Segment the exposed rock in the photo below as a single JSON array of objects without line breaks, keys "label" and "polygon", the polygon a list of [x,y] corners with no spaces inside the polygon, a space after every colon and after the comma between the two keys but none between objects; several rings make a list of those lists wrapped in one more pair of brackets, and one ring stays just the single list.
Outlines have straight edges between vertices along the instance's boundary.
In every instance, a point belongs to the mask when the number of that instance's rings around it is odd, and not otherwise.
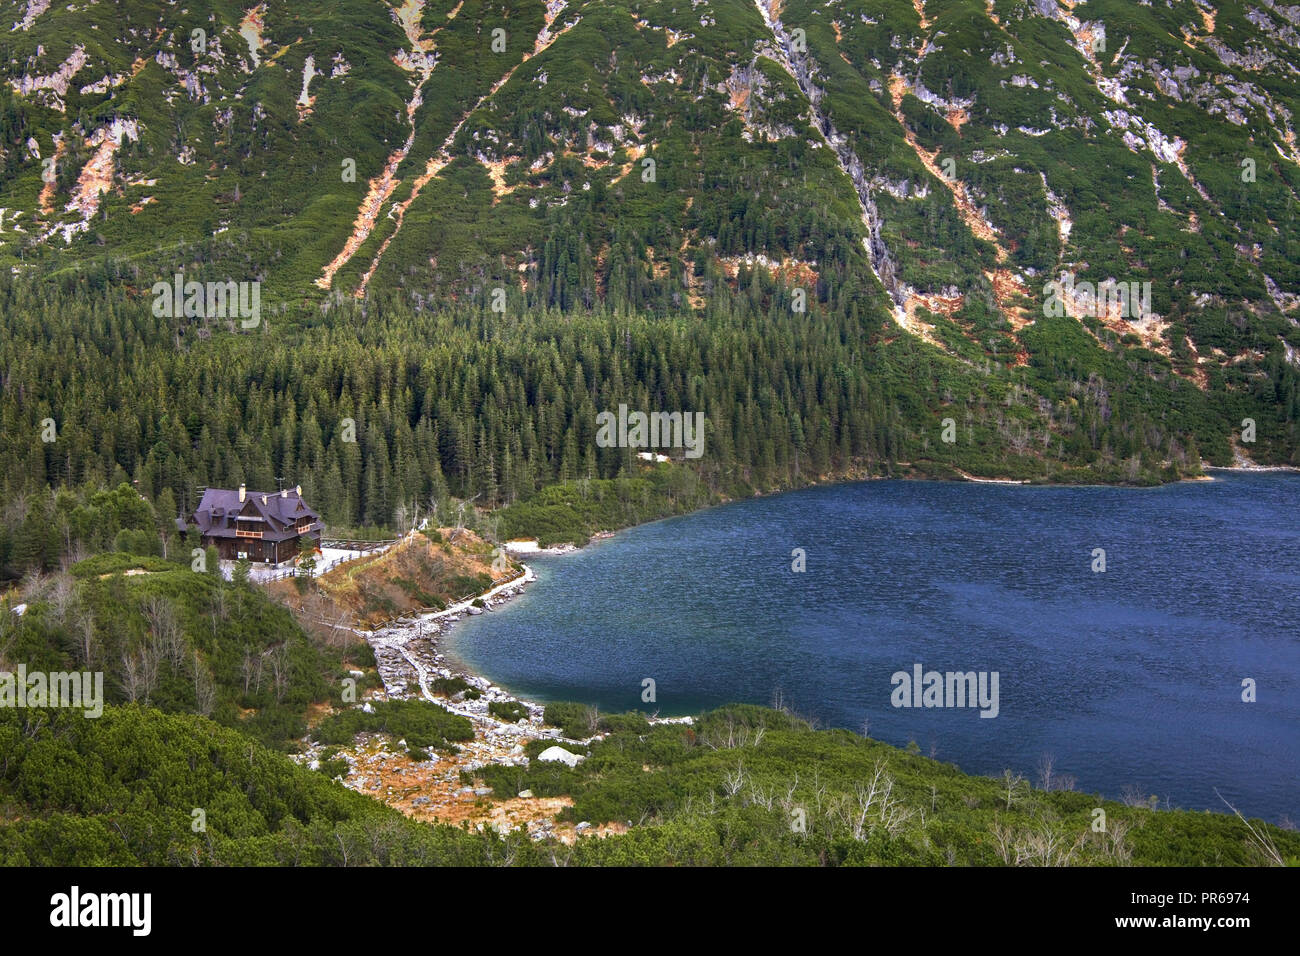
[{"label": "exposed rock", "polygon": [[72,51],[64,62],[52,73],[44,75],[32,75],[26,74],[9,82],[16,92],[23,95],[29,95],[38,91],[48,91],[53,95],[45,101],[48,106],[61,112],[66,111],[61,97],[66,94],[72,78],[88,61],[84,46],[79,44]]},{"label": "exposed rock", "polygon": [[575,767],[584,757],[570,752],[558,746],[553,746],[541,752],[537,759],[542,762],[560,762],[565,764],[570,767]]}]

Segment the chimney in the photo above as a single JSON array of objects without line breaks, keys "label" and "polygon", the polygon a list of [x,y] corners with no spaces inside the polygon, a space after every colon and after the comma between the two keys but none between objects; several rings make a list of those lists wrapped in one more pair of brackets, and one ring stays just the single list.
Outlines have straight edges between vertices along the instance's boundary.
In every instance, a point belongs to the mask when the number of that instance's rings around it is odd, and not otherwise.
[{"label": "chimney", "polygon": [[297,496],[301,498],[302,492],[301,485],[297,485],[295,488],[295,492]]},{"label": "chimney", "polygon": [[242,503],[246,500],[246,487],[242,482],[239,487],[239,502]]},{"label": "chimney", "polygon": [[267,503],[267,498],[266,494],[261,496],[261,501],[262,505],[266,505]]},{"label": "chimney", "polygon": [[282,489],[280,493],[280,497],[287,498],[288,494],[288,489]]}]

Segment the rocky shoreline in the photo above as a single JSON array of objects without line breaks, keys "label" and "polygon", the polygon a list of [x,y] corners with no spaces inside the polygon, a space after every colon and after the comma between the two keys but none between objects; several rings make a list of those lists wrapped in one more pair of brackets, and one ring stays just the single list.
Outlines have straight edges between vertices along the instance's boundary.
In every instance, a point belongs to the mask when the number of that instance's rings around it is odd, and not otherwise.
[{"label": "rocky shoreline", "polygon": [[[388,697],[396,699],[419,697],[435,701],[450,711],[468,717],[472,722],[496,725],[504,737],[518,736],[526,724],[530,736],[558,736],[558,732],[541,726],[543,707],[537,703],[517,698],[478,675],[450,665],[440,650],[440,636],[463,617],[492,611],[523,591],[537,576],[525,565],[520,577],[491,589],[483,595],[452,606],[445,610],[394,623],[365,635],[375,655],[379,675]],[[428,682],[439,679],[461,678],[482,696],[467,700],[462,694],[449,699],[432,694]],[[488,713],[489,703],[515,701],[527,709],[530,717],[515,724],[504,723]],[[474,601],[481,602],[482,608],[475,606]]]},{"label": "rocky shoreline", "polygon": [[1263,465],[1251,464],[1249,465],[1219,466],[1206,465],[1203,470],[1210,471],[1220,471],[1246,474],[1259,473],[1273,473],[1277,472],[1292,473],[1300,473],[1300,467],[1285,465]]},{"label": "rocky shoreline", "polygon": [[[564,762],[584,760],[580,752],[602,735],[574,741],[543,722],[544,706],[511,694],[481,676],[452,665],[440,650],[440,638],[460,619],[498,609],[537,579],[525,564],[521,576],[441,611],[402,619],[371,632],[359,631],[372,647],[383,689],[367,696],[360,705],[368,710],[371,701],[423,698],[471,721],[475,738],[458,745],[456,754],[429,754],[428,760],[412,761],[404,741],[388,742],[383,735],[363,734],[353,747],[332,748],[307,740],[298,759],[317,770],[327,749],[348,763],[348,773],[339,780],[344,786],[380,800],[410,816],[431,822],[464,823],[505,833],[523,829],[532,840],[556,839],[567,844],[581,836],[597,836],[625,831],[626,824],[559,823],[555,816],[572,803],[568,797],[537,798],[528,790],[515,794],[493,794],[489,788],[466,784],[463,777],[489,765],[528,767],[525,743],[552,739],[559,748],[570,747]],[[488,707],[495,702],[517,702],[527,713],[514,723],[491,715]],[[439,680],[459,678],[470,687],[448,697],[434,693],[431,684]],[[572,549],[547,549],[547,553],[566,553]],[[690,718],[679,718],[664,722],[690,722]]]}]

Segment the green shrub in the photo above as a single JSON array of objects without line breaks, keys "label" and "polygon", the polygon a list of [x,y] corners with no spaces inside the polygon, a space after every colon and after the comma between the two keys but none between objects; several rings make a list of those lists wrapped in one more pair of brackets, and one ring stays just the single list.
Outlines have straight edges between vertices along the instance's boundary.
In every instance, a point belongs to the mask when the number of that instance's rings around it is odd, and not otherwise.
[{"label": "green shrub", "polygon": [[462,677],[437,678],[429,683],[433,693],[450,698],[461,692],[472,688]]},{"label": "green shrub", "polygon": [[544,710],[543,719],[546,724],[559,728],[565,737],[582,738],[590,736],[597,731],[597,713],[594,708],[579,703],[569,702],[556,702],[547,704]]},{"label": "green shrub", "polygon": [[566,737],[584,739],[598,733],[624,732],[643,733],[650,728],[645,716],[635,711],[619,714],[601,715],[597,709],[580,703],[568,702],[557,702],[545,705],[543,719],[546,724],[559,728]]},{"label": "green shrub", "polygon": [[159,557],[134,555],[122,552],[105,552],[76,563],[70,569],[74,577],[81,578],[99,577],[103,575],[137,569],[153,572],[164,571],[176,571],[177,564]]},{"label": "green shrub", "polygon": [[319,772],[331,779],[338,777],[346,778],[350,769],[347,761],[341,758],[336,758],[327,760],[322,759],[319,763]]},{"label": "green shrub", "polygon": [[516,701],[491,701],[488,706],[489,714],[507,722],[516,722],[528,716],[527,708]]},{"label": "green shrub", "polygon": [[469,720],[462,716],[450,713],[436,704],[421,700],[406,701],[385,701],[372,704],[373,714],[357,708],[336,713],[325,719],[315,730],[314,739],[322,743],[341,744],[350,742],[360,733],[382,733],[394,738],[404,738],[411,748],[421,749],[428,748],[447,750],[451,748],[451,741],[464,741],[473,739],[473,728]]}]

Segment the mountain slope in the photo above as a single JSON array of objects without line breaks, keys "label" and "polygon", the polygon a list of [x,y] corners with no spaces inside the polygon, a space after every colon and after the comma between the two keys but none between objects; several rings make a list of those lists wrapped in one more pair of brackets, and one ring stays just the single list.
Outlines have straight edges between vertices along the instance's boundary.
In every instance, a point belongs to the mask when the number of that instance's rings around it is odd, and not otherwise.
[{"label": "mountain slope", "polygon": [[[1300,11],[1268,0],[1222,9],[1189,0],[1134,5],[1120,0],[792,0],[342,1],[320,4],[130,1],[80,4],[10,3],[0,98],[0,263],[15,274],[5,280],[4,417],[19,488],[91,476],[141,478],[150,493],[291,473],[368,497],[326,514],[331,522],[388,524],[396,504],[436,492],[447,474],[452,492],[496,502],[578,473],[613,479],[626,457],[592,446],[594,412],[627,401],[665,408],[707,407],[729,457],[703,465],[760,487],[799,482],[811,456],[818,475],[876,473],[881,460],[1058,480],[1156,480],[1199,472],[1200,461],[1300,464],[1300,246],[1297,242],[1296,56]],[[245,324],[198,308],[174,315],[154,286],[184,278],[256,285],[261,313]],[[366,417],[383,423],[352,448],[340,445],[335,422]],[[35,449],[27,437],[51,418],[74,447]],[[63,355],[105,353],[109,366],[64,370]],[[111,407],[112,448],[94,435]],[[788,358],[816,355],[815,371]]]},{"label": "mountain slope", "polygon": [[[734,1],[517,3],[329,3],[307,13],[288,3],[199,3],[191,9],[138,0],[80,7],[16,3],[6,79],[6,249],[76,260],[110,252],[156,263],[158,240],[199,244],[199,258],[288,294],[310,282],[358,293],[374,282],[414,286],[433,299],[481,292],[486,281],[508,282],[533,302],[697,305],[736,271],[738,257],[765,255],[783,277],[887,291],[910,328],[925,333],[918,308],[1005,320],[1012,329],[1033,319],[1043,281],[1071,268],[1084,280],[1152,281],[1153,317],[1136,330],[1157,351],[1172,351],[1170,326],[1192,312],[1294,310],[1300,273],[1291,232],[1300,175],[1294,129],[1297,11],[1267,2],[1238,11],[1182,2],[1147,8],[1120,2],[835,0],[824,4]],[[1241,344],[1203,318],[1197,328],[1207,349]],[[40,176],[54,156],[54,183]],[[1190,362],[1197,342],[1178,350]]]}]

